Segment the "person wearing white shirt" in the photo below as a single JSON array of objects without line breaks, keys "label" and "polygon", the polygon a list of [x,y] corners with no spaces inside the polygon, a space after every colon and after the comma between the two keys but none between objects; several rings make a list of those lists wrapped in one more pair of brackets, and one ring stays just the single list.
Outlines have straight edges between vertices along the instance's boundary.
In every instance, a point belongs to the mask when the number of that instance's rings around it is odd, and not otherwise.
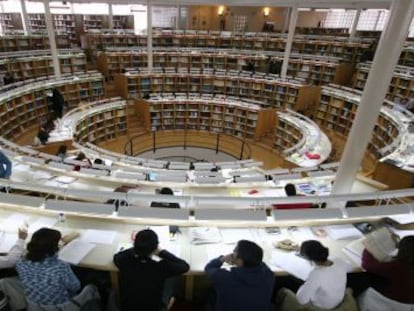
[{"label": "person wearing white shirt", "polygon": [[15,244],[6,255],[0,256],[0,269],[2,269],[11,268],[15,266],[16,262],[22,255],[24,251],[25,241],[28,235],[27,230],[19,228],[18,231],[18,239]]},{"label": "person wearing white shirt", "polygon": [[305,306],[307,311],[320,308],[326,310],[332,310],[341,305],[344,300],[346,288],[347,274],[346,266],[340,262],[332,261],[328,259],[329,253],[329,249],[323,246],[319,241],[313,240],[309,240],[302,243],[300,250],[300,255],[313,263],[315,267],[310,273],[304,284],[300,287],[295,295],[288,290],[284,290],[282,295],[279,294],[277,304],[281,306],[277,309],[283,311],[300,309]]}]

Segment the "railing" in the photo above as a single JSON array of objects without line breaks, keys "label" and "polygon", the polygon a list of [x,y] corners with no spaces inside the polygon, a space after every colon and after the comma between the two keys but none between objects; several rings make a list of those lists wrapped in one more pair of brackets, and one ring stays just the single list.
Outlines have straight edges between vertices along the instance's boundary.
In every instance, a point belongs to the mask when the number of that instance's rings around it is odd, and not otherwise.
[{"label": "railing", "polygon": [[173,147],[182,147],[184,151],[189,147],[198,147],[213,150],[217,153],[222,152],[240,159],[241,160],[250,158],[251,154],[251,147],[246,141],[240,138],[224,134],[204,131],[186,130],[173,130],[169,131],[154,131],[149,134],[143,134],[132,137],[125,145],[124,152],[130,156],[135,156],[152,150],[155,153],[157,149]]}]

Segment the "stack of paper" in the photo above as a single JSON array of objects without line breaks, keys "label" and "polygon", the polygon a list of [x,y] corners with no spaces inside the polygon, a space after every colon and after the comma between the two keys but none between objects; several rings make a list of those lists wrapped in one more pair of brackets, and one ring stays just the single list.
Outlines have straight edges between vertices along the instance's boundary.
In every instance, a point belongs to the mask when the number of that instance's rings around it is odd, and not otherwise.
[{"label": "stack of paper", "polygon": [[365,240],[365,236],[361,238],[353,241],[348,244],[343,248],[343,252],[358,266],[360,267],[361,266],[362,256],[363,251],[365,247],[363,243],[364,239]]},{"label": "stack of paper", "polygon": [[328,234],[331,238],[335,240],[359,238],[363,236],[363,234],[351,224],[345,224],[343,225],[334,225],[328,226],[325,228]]},{"label": "stack of paper", "polygon": [[193,245],[194,244],[218,243],[221,242],[221,237],[220,232],[217,227],[194,227],[189,229],[189,235],[190,241]]},{"label": "stack of paper", "polygon": [[309,261],[296,255],[295,252],[287,252],[275,250],[272,251],[271,260],[271,264],[279,267],[286,271],[290,274],[300,279],[305,280],[307,279],[310,273],[314,268]]}]

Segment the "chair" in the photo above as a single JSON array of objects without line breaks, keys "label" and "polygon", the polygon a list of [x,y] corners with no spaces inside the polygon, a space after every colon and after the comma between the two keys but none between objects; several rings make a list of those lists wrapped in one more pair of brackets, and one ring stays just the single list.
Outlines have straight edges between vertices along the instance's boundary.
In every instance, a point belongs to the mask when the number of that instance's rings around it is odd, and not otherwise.
[{"label": "chair", "polygon": [[303,305],[299,304],[296,298],[295,293],[287,289],[282,289],[278,292],[276,300],[276,305],[275,310],[280,311],[341,311],[358,311],[357,303],[356,302],[352,295],[352,289],[348,288],[347,287],[343,301],[340,305],[333,309],[323,309],[309,304]]},{"label": "chair", "polygon": [[384,296],[378,292],[374,289],[370,287],[357,298],[360,311],[414,311],[414,304],[405,304],[388,298]]},{"label": "chair", "polygon": [[21,310],[26,308],[25,296],[23,287],[21,283],[17,277],[12,277],[8,278],[4,278],[0,280],[0,289],[4,294],[7,298],[9,304],[12,311]]}]

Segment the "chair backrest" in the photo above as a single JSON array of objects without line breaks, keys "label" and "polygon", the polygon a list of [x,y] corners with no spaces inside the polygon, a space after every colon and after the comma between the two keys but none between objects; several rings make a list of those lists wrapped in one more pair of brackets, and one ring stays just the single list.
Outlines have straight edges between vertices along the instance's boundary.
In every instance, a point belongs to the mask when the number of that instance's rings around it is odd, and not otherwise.
[{"label": "chair backrest", "polygon": [[414,304],[406,304],[395,301],[384,296],[372,288],[368,288],[367,290],[358,297],[358,303],[360,311],[414,311]]}]

